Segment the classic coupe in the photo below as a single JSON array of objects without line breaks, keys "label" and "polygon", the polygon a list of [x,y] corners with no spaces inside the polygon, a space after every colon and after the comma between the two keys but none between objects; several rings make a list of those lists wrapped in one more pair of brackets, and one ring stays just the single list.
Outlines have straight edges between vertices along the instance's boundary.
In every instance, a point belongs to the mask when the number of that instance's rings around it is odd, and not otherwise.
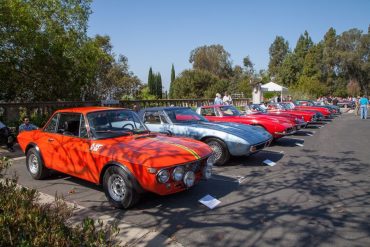
[{"label": "classic coupe", "polygon": [[288,104],[289,104],[292,109],[299,110],[309,110],[319,112],[325,117],[323,118],[330,118],[332,117],[332,113],[329,109],[321,107],[314,106],[302,105],[298,105],[292,102],[282,102]]},{"label": "classic coupe", "polygon": [[116,208],[128,208],[135,204],[143,192],[148,191],[161,195],[165,195],[182,191],[191,187],[203,178],[208,179],[211,175],[212,161],[211,157],[212,151],[206,144],[192,139],[172,137],[165,135],[151,133],[139,119],[136,113],[130,110],[119,108],[97,107],[83,107],[60,110],[56,111],[42,129],[22,132],[18,136],[18,141],[22,150],[26,155],[26,165],[31,176],[35,179],[43,179],[48,175],[50,170],[54,170],[98,184],[102,184],[107,199]]},{"label": "classic coupe", "polygon": [[219,122],[221,121],[252,125],[256,126],[261,127],[270,133],[274,139],[282,138],[281,137],[295,133],[300,126],[296,124],[295,120],[281,116],[274,116],[254,114],[248,115],[242,115],[234,106],[230,105],[212,105],[210,106],[206,106],[198,107],[196,111],[199,114],[203,116],[208,120],[214,122]]},{"label": "classic coupe", "polygon": [[223,122],[217,123],[210,122],[206,119],[189,108],[185,107],[154,107],[144,109],[139,112],[139,116],[151,131],[166,133],[170,135],[184,136],[205,142],[211,147],[214,153],[212,156],[214,164],[222,165],[226,163],[230,156],[246,156],[261,150],[271,143],[272,136],[262,128],[240,124]]},{"label": "classic coupe", "polygon": [[316,102],[312,100],[296,100],[293,102],[297,105],[302,106],[307,106],[320,107],[329,109],[332,114],[341,114],[339,106],[326,104],[322,104],[318,102]]},{"label": "classic coupe", "polygon": [[267,106],[267,111],[270,113],[280,114],[281,113],[287,113],[298,116],[303,117],[304,120],[309,123],[315,123],[318,121],[322,120],[324,117],[324,115],[317,111],[311,110],[296,109],[294,106],[289,103],[268,103]]},{"label": "classic coupe", "polygon": [[248,104],[246,105],[245,106],[245,113],[248,115],[262,114],[270,116],[282,116],[291,119],[291,120],[296,122],[296,126],[297,125],[301,128],[302,128],[306,127],[309,121],[311,120],[314,113],[309,117],[307,118],[300,114],[296,114],[289,112],[286,111],[286,110],[270,111],[264,108],[262,108],[260,104]]}]

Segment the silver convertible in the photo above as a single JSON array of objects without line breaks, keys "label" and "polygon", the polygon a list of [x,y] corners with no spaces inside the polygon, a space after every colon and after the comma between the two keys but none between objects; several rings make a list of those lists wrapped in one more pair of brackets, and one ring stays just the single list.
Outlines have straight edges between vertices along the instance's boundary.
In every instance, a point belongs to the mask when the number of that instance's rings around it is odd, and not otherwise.
[{"label": "silver convertible", "polygon": [[139,115],[150,131],[165,133],[169,135],[181,136],[188,137],[205,142],[213,149],[214,155],[214,163],[220,165],[226,164],[230,156],[246,156],[261,150],[271,143],[272,137],[269,133],[262,129],[257,127],[241,124],[222,122],[210,122],[189,108],[185,107],[155,107],[153,108],[147,108],[140,111]]}]

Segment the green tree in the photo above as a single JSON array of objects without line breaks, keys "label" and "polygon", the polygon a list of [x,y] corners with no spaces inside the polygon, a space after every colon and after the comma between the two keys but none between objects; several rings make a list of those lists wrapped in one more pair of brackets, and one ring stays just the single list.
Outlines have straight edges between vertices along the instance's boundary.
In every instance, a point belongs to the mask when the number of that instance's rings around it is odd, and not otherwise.
[{"label": "green tree", "polygon": [[314,44],[312,40],[307,31],[306,30],[302,36],[301,34],[297,42],[295,49],[294,48],[294,53],[297,57],[297,62],[299,62],[299,66],[303,68],[303,65],[306,54],[308,53],[310,49]]},{"label": "green tree", "polygon": [[245,69],[245,73],[250,76],[252,76],[255,72],[254,68],[254,64],[252,62],[249,56],[250,55],[246,56],[243,60],[243,64]]},{"label": "green tree", "polygon": [[335,87],[337,76],[336,72],[337,60],[337,37],[336,32],[334,28],[330,28],[326,33],[322,42],[323,46],[323,54],[322,63],[323,61],[322,76],[323,80],[326,84],[331,95],[335,89]]},{"label": "green tree", "polygon": [[283,62],[283,63],[278,72],[278,74],[279,82],[284,85],[288,87],[293,86],[297,83],[299,77],[299,73],[300,69],[298,66],[297,59],[296,55],[293,53],[288,53],[286,57]]},{"label": "green tree", "polygon": [[191,51],[190,55],[189,62],[193,64],[193,69],[200,70],[205,70],[221,78],[229,78],[232,74],[232,64],[230,58],[230,54],[224,49],[222,45],[214,45],[206,46],[206,45],[197,48]]},{"label": "green tree", "polygon": [[150,67],[148,75],[148,83],[149,93],[153,95],[155,95],[155,78],[151,67]]},{"label": "green tree", "polygon": [[144,85],[140,90],[137,96],[138,99],[145,100],[155,100],[156,98],[157,97],[151,94],[150,93],[148,85]]},{"label": "green tree", "polygon": [[338,38],[338,51],[339,65],[342,71],[346,74],[345,78],[349,81],[357,81],[359,84],[363,93],[368,94],[369,90],[370,78],[370,64],[369,60],[370,46],[369,30],[365,35],[361,30],[355,29],[349,29],[351,30],[342,33]]},{"label": "green tree", "polygon": [[85,74],[90,68],[91,64],[85,63],[80,63],[79,57],[91,54],[85,48],[87,40],[86,32],[88,17],[90,13],[90,0],[52,0],[48,1],[36,0],[31,1],[13,0],[3,0],[0,5],[0,85],[1,89],[0,100],[13,101],[24,101],[66,99],[71,100],[80,98],[82,94],[82,89],[90,83]]},{"label": "green tree", "polygon": [[173,97],[178,99],[195,98],[204,98],[208,89],[208,94],[210,94],[211,90],[210,88],[212,87],[212,91],[215,88],[219,90],[219,86],[212,86],[214,84],[218,84],[220,80],[218,77],[208,71],[202,70],[184,70],[175,80],[173,83]]},{"label": "green tree", "polygon": [[162,80],[161,75],[162,74],[158,73],[154,76],[155,94],[155,96],[159,99],[163,98],[162,97]]},{"label": "green tree", "polygon": [[[282,66],[283,62],[287,55],[289,51],[289,46],[288,41],[284,41],[286,40],[281,36],[277,36],[272,44],[269,49],[270,60],[269,63],[268,67],[270,75],[270,76],[274,77],[277,77],[279,71],[281,66]],[[278,77],[275,81],[279,81]]]},{"label": "green tree", "polygon": [[169,91],[169,97],[172,98],[173,98],[173,85],[172,85],[175,79],[175,71],[174,66],[172,63],[171,72],[171,79]]}]

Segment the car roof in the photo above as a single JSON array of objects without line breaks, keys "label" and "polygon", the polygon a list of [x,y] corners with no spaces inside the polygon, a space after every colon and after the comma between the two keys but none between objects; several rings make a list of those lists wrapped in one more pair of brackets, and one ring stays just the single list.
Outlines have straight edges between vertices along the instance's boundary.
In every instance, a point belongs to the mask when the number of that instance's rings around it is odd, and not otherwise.
[{"label": "car roof", "polygon": [[108,107],[94,106],[90,106],[88,107],[81,107],[69,108],[58,110],[56,111],[59,112],[73,112],[86,114],[86,113],[99,111],[112,110],[116,110],[120,109],[121,110],[126,108]]},{"label": "car roof", "polygon": [[182,107],[172,106],[168,106],[166,107],[151,107],[142,109],[141,111],[145,112],[150,111],[157,111],[166,110],[181,109],[189,109],[189,107]]},{"label": "car roof", "polygon": [[201,108],[212,108],[216,107],[229,106],[227,105],[223,105],[217,104],[215,105],[201,106]]}]

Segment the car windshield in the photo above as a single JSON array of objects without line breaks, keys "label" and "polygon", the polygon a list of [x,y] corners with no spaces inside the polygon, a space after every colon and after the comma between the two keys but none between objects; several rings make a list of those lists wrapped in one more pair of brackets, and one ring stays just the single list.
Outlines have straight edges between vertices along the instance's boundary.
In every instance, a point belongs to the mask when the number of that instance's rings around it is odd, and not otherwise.
[{"label": "car windshield", "polygon": [[280,103],[280,105],[286,109],[294,109],[293,105],[289,103]]},{"label": "car windshield", "polygon": [[165,111],[168,116],[173,123],[185,123],[203,121],[208,121],[203,117],[192,110],[188,108],[175,108],[173,109],[166,109]]},{"label": "car windshield", "polygon": [[223,116],[239,116],[241,115],[239,111],[233,106],[220,106],[219,108]]},{"label": "car windshield", "polygon": [[110,110],[93,112],[87,114],[87,118],[89,123],[90,129],[94,138],[98,139],[107,138],[112,138],[126,135],[135,134],[148,133],[149,131],[145,126],[139,119],[136,113],[130,110],[118,109],[120,110]]},{"label": "car windshield", "polygon": [[250,108],[250,109],[264,113],[265,113],[268,111],[260,106],[261,105],[255,104],[253,104],[249,106]]}]

